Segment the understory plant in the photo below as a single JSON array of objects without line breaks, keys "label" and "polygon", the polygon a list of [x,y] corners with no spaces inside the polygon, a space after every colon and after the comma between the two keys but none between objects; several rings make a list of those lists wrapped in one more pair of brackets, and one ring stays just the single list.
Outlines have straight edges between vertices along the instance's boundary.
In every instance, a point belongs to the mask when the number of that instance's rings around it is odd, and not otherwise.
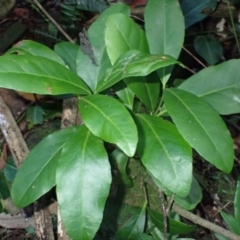
[{"label": "understory plant", "polygon": [[[120,175],[126,175],[126,166],[129,158],[138,158],[148,175],[160,190],[183,208],[191,210],[201,201],[202,195],[198,182],[193,176],[193,149],[207,161],[223,172],[230,173],[232,169],[234,160],[233,143],[228,129],[220,116],[239,112],[240,84],[239,60],[232,60],[204,69],[187,79],[176,88],[167,87],[174,65],[185,66],[177,60],[183,45],[185,28],[183,15],[177,0],[150,0],[147,5],[144,14],[145,31],[130,18],[130,7],[120,3],[113,5],[103,12],[85,33],[85,45],[81,47],[76,44],[65,42],[57,43],[53,50],[33,41],[22,41],[0,57],[0,87],[26,92],[47,95],[74,94],[78,99],[78,108],[84,124],[58,131],[44,138],[28,155],[17,173],[11,189],[11,196],[17,207],[24,207],[35,201],[55,186],[62,220],[69,236],[74,240],[93,239],[101,224],[106,201],[109,195],[112,179],[111,167],[109,160],[109,155],[118,160]],[[164,231],[163,215],[155,210],[147,207],[147,202],[143,202],[133,218],[118,230],[115,239],[163,239],[158,231]],[[185,234],[195,230],[194,226],[186,225],[170,218],[168,222],[168,238],[175,239],[178,234]],[[146,225],[146,213],[150,217]]]}]

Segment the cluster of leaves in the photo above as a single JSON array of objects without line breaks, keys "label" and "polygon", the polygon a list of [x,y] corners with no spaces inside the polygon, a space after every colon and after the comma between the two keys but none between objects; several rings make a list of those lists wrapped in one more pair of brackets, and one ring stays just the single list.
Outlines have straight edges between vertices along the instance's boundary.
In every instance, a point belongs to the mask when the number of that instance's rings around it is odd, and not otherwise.
[{"label": "cluster of leaves", "polygon": [[[231,136],[219,114],[230,114],[239,112],[240,93],[238,89],[240,78],[238,68],[240,60],[232,60],[203,70],[188,79],[177,88],[167,88],[167,83],[172,71],[174,64],[181,64],[177,60],[183,44],[185,27],[183,14],[177,0],[150,0],[144,12],[145,24],[145,32],[130,18],[130,8],[123,4],[115,4],[103,12],[88,30],[90,56],[77,45],[67,42],[56,44],[53,51],[42,45],[31,41],[23,41],[9,50],[5,55],[0,57],[0,87],[33,93],[54,95],[70,93],[77,94],[79,101],[79,108],[84,125],[73,127],[56,132],[48,136],[33,149],[25,160],[17,174],[11,189],[12,198],[18,207],[23,207],[33,202],[55,186],[62,219],[68,234],[73,239],[93,239],[101,223],[106,200],[109,194],[112,177],[107,151],[104,146],[104,142],[112,144],[119,149],[119,154],[132,158],[137,153],[144,167],[155,183],[168,196],[174,195],[174,201],[186,209],[192,209],[201,201],[202,195],[197,181],[193,176],[192,149],[196,150],[202,157],[219,169],[227,173],[232,169],[234,156]],[[124,231],[124,239],[139,239],[145,228],[146,202],[143,208],[131,219],[130,226],[142,226],[131,231],[126,227]],[[179,226],[180,222],[169,220],[169,233],[176,234],[186,233],[195,230],[193,226]],[[147,210],[153,224],[162,231],[161,214],[149,209]],[[158,236],[145,234],[141,239],[162,239]]]}]

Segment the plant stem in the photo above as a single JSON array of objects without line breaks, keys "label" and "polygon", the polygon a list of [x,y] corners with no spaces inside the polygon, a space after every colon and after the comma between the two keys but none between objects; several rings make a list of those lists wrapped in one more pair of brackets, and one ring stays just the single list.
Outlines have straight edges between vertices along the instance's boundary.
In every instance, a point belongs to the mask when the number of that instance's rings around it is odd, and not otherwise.
[{"label": "plant stem", "polygon": [[48,13],[37,0],[33,0],[33,1],[37,6],[45,15],[53,24],[64,36],[67,40],[73,43],[75,43],[74,41],[63,29]]},{"label": "plant stem", "polygon": [[240,236],[237,235],[227,230],[212,223],[206,220],[201,218],[194,214],[182,208],[178,205],[175,203],[173,203],[172,209],[177,213],[183,217],[193,222],[194,223],[199,225],[212,231],[220,234],[231,240],[240,240]]},{"label": "plant stem", "polygon": [[196,57],[187,49],[183,46],[183,50],[186,52],[193,58],[201,65],[205,68],[206,68],[206,65],[203,63]]},{"label": "plant stem", "polygon": [[236,31],[234,24],[234,22],[231,10],[230,9],[230,5],[229,0],[227,0],[227,2],[229,13],[230,18],[232,27],[233,28],[233,32],[237,46],[239,54],[240,52],[240,48],[238,39]]}]

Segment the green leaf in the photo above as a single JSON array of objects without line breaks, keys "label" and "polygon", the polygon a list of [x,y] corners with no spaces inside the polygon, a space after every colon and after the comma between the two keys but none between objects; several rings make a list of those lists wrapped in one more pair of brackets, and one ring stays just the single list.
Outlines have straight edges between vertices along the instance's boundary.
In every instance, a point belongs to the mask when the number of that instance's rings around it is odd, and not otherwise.
[{"label": "green leaf", "polygon": [[190,191],[187,197],[183,198],[180,198],[180,197],[176,195],[174,196],[174,200],[183,208],[187,210],[191,210],[195,208],[200,201],[201,203],[202,197],[202,192],[201,188],[198,183],[196,179],[193,176],[193,178]]},{"label": "green leaf", "polygon": [[120,13],[109,16],[106,22],[105,37],[105,43],[108,55],[111,61],[112,66],[120,56],[129,50],[138,50],[144,53],[149,53],[148,43],[144,32],[130,17]]},{"label": "green leaf", "polygon": [[122,13],[126,15],[130,15],[130,8],[126,5],[122,3],[116,3],[118,4],[114,4],[103,12],[91,26],[88,31],[88,36],[90,40],[92,47],[93,47],[94,55],[97,65],[100,65],[105,49],[105,44],[104,35],[105,25],[108,17],[116,13]]},{"label": "green leaf", "polygon": [[195,95],[179,89],[169,89],[164,91],[164,99],[167,110],[177,127],[179,131],[182,135],[193,148],[208,161],[224,172],[229,173],[233,166],[234,153],[233,152],[233,143],[231,137],[227,128],[223,121],[217,113],[204,101]]},{"label": "green leaf", "polygon": [[107,153],[101,140],[93,135],[91,133],[84,125],[74,129],[70,138],[62,150],[62,152],[57,169],[56,177],[57,183],[57,196],[60,207],[60,212],[64,226],[70,238],[77,240],[92,240],[100,226],[102,219],[105,202],[109,193],[111,181],[111,171]]},{"label": "green leaf", "polygon": [[126,155],[131,156],[135,154],[136,147],[138,139],[137,134],[137,130],[134,122],[130,114],[126,109],[120,102],[113,98],[105,96],[99,95],[93,95],[86,97],[82,98],[79,102],[79,107],[83,121],[93,134],[99,137],[107,142],[116,144]]},{"label": "green leaf", "polygon": [[0,193],[1,199],[6,199],[10,197],[10,193],[8,185],[5,177],[1,171],[0,174]]},{"label": "green leaf", "polygon": [[[144,17],[145,21],[146,34],[149,45],[150,51],[153,54],[165,54],[173,57],[176,59],[178,58],[182,48],[183,44],[185,31],[184,20],[182,12],[180,8],[178,0],[150,0],[145,9]],[[173,67],[167,67],[169,68],[164,68],[158,71],[164,85],[167,81],[169,77]]]},{"label": "green leaf", "polygon": [[145,202],[143,207],[136,212],[121,228],[117,231],[116,235],[116,239],[119,240],[124,240],[122,239],[130,240],[134,240],[139,239],[139,234],[143,233],[145,225],[146,219],[146,209],[147,203]]},{"label": "green leaf", "polygon": [[146,76],[142,77],[135,77],[125,78],[124,81],[127,85],[146,106],[152,111],[154,111],[158,101],[160,92],[160,82],[158,76],[156,72],[152,72],[152,73]]},{"label": "green leaf", "polygon": [[27,122],[28,120],[31,124],[35,125],[36,124],[42,124],[43,122],[43,111],[42,107],[38,106],[31,106],[33,107],[29,107],[27,111]]},{"label": "green leaf", "polygon": [[209,65],[213,65],[219,62],[221,58],[223,53],[223,49],[221,44],[219,40],[215,37],[214,36],[209,34],[210,35],[202,36],[197,36],[194,40],[194,46],[195,50]]},{"label": "green leaf", "polygon": [[212,66],[204,69],[194,75],[183,82],[178,88],[192,93],[202,98],[207,102],[220,114],[232,114],[240,112],[240,74],[239,70],[240,60],[236,59],[227,61],[216,66]]},{"label": "green leaf", "polygon": [[229,239],[217,233],[214,233],[214,236],[219,240],[229,240]]},{"label": "green leaf", "polygon": [[137,150],[143,164],[150,173],[172,192],[182,197],[187,196],[190,190],[192,179],[192,156],[191,149],[187,142],[181,136],[174,125],[157,117],[141,114],[136,115],[136,121],[139,132],[139,142]]},{"label": "green leaf", "polygon": [[62,65],[65,65],[62,59],[52,50],[46,46],[37,42],[36,42],[29,40],[24,40],[18,43],[6,52],[5,54],[9,54],[17,52],[19,55],[23,55],[30,54],[32,55],[46,58],[56,62]]},{"label": "green leaf", "polygon": [[32,150],[26,158],[17,173],[12,186],[11,193],[12,198],[17,207],[24,207],[28,205],[36,200],[41,196],[50,190],[56,184],[55,175],[59,157],[62,149],[71,136],[71,135],[75,130],[75,128],[68,128],[49,135],[45,138],[34,148]]},{"label": "green leaf", "polygon": [[76,75],[60,64],[48,59],[31,55],[26,55],[22,56],[18,55],[7,55],[0,57],[0,87],[12,89],[25,92],[43,94],[49,94],[54,95],[68,93],[86,94],[90,93],[90,91],[83,81]]},{"label": "green leaf", "polygon": [[238,178],[237,182],[235,195],[234,200],[234,213],[235,217],[240,225],[240,179]]},{"label": "green leaf", "polygon": [[124,84],[122,82],[118,82],[123,84],[121,84],[123,87],[115,92],[117,96],[121,99],[128,108],[132,110],[134,102],[134,96],[135,96],[133,92]]},{"label": "green leaf", "polygon": [[222,211],[220,211],[220,213],[230,230],[234,233],[238,235],[240,235],[240,224],[233,215],[228,214]]},{"label": "green leaf", "polygon": [[140,52],[136,50],[130,50],[121,56],[115,63],[112,68],[109,69],[98,83],[96,90],[97,93],[102,91],[110,87],[120,81],[121,79],[132,76],[145,76],[158,69],[163,67],[175,64],[179,64],[180,63],[170,56],[162,55],[157,55],[145,54]]},{"label": "green leaf", "polygon": [[116,149],[111,153],[111,157],[118,171],[118,176],[120,180],[120,181],[124,186],[128,187],[132,187],[133,185],[131,180],[126,171],[127,166],[128,162],[128,156],[126,156],[123,152],[118,149]]},{"label": "green leaf", "polygon": [[77,53],[79,49],[79,46],[73,43],[67,42],[63,42],[56,44],[54,47],[54,51],[62,58],[65,63],[69,68],[69,69],[75,73],[76,73],[76,59]]},{"label": "green leaf", "polygon": [[191,26],[195,23],[200,21],[207,17],[207,14],[204,14],[204,10],[209,10],[210,13],[215,10],[217,4],[217,0],[194,0],[196,1],[188,0],[182,0],[181,2],[181,6],[183,14],[185,18],[185,27],[187,28]]},{"label": "green leaf", "polygon": [[[194,231],[196,228],[196,226],[192,225],[187,225],[180,222],[174,220],[170,218],[168,218],[168,230],[170,234],[187,234]],[[160,231],[163,231],[163,215],[160,213],[155,211],[155,210],[148,208],[147,210],[149,215],[152,221],[155,225]]]}]

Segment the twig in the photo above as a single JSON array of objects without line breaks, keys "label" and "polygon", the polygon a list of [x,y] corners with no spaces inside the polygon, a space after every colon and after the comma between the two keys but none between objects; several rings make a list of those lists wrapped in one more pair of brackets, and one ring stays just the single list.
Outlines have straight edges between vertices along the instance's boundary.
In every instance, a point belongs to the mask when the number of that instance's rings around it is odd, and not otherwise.
[{"label": "twig", "polygon": [[237,235],[227,230],[212,223],[203,219],[192,213],[182,208],[178,205],[175,203],[173,203],[172,209],[177,213],[183,217],[193,222],[194,223],[199,225],[212,231],[220,234],[231,240],[240,240],[240,236]]},{"label": "twig", "polygon": [[193,58],[201,65],[205,68],[208,67],[203,63],[191,53],[188,49],[183,46],[183,50],[186,52]]},{"label": "twig", "polygon": [[164,232],[163,230],[164,237],[164,240],[167,240],[168,239],[167,232],[168,228],[167,221],[167,215],[165,205],[164,198],[164,194],[162,190],[160,188],[159,190],[159,194],[161,202],[163,217]]},{"label": "twig", "polygon": [[48,13],[37,0],[33,0],[33,1],[37,6],[45,15],[56,27],[64,36],[67,40],[73,43],[75,43],[74,41],[63,29]]}]

